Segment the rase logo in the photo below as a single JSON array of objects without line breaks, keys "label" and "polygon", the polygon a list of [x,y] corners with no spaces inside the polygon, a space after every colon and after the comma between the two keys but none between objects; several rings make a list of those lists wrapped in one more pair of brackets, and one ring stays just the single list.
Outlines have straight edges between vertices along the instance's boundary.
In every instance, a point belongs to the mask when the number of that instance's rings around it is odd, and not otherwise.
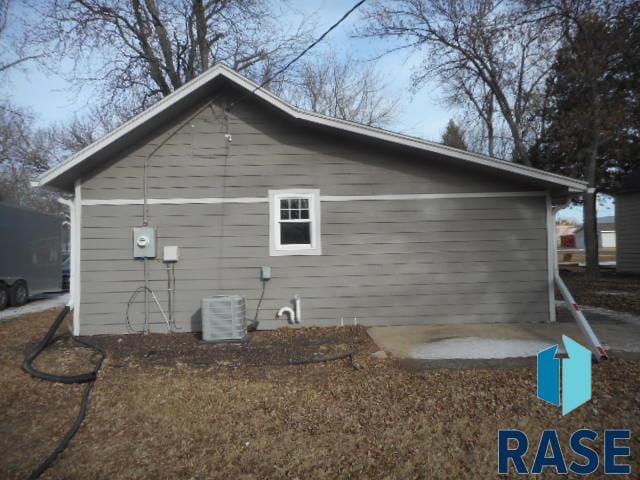
[{"label": "rase logo", "polygon": [[[500,430],[498,437],[498,474],[509,474],[511,466],[519,474],[540,474],[546,469],[553,469],[557,475],[571,473],[585,475],[594,473],[600,465],[600,458],[593,445],[598,440],[598,433],[588,429],[577,430],[570,436],[569,447],[578,459],[573,461],[567,466],[561,445],[556,430],[544,430],[541,434],[530,471],[524,459],[529,447],[529,439],[523,431],[515,430]],[[555,358],[559,345],[554,345],[538,353],[537,358],[537,397],[555,406],[561,406],[563,416],[585,403],[591,399],[591,351],[563,334],[562,340],[569,358],[559,359]],[[629,474],[631,470],[629,464],[617,463],[617,457],[630,457],[630,446],[620,445],[616,441],[629,440],[631,436],[630,430],[605,430],[603,442],[603,474]]]},{"label": "rase logo", "polygon": [[[498,449],[499,453],[498,468],[498,474],[509,474],[511,465],[517,474],[541,474],[545,470],[552,470],[557,474],[565,475],[569,472],[580,475],[589,475],[594,473],[600,465],[600,458],[594,447],[598,437],[597,433],[588,429],[581,429],[574,432],[570,438],[569,445],[577,459],[573,461],[567,466],[561,445],[556,430],[544,430],[541,434],[530,471],[524,459],[529,447],[529,441],[527,435],[519,430],[500,430],[498,437]],[[629,457],[631,452],[629,445],[621,445],[616,442],[630,439],[630,430],[605,430],[603,445],[603,471],[604,475],[615,474],[631,474],[631,465],[617,462],[617,457]]]},{"label": "rase logo", "polygon": [[[562,415],[565,415],[591,399],[591,352],[587,349],[567,336],[563,335],[562,340],[569,358],[562,359],[562,369],[559,359],[555,358],[559,345],[554,345],[542,351],[537,354],[537,397],[556,406],[562,406]],[[562,376],[562,383],[559,382]]]}]

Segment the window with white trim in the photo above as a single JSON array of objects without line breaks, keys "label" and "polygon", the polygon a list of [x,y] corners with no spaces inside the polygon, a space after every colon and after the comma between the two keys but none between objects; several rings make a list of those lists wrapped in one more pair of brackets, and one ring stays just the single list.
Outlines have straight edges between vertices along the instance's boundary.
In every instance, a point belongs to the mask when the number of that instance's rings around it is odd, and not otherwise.
[{"label": "window with white trim", "polygon": [[321,255],[320,232],[320,197],[319,190],[313,189],[292,189],[290,190],[275,190],[269,191],[270,224],[270,256],[298,255]]}]

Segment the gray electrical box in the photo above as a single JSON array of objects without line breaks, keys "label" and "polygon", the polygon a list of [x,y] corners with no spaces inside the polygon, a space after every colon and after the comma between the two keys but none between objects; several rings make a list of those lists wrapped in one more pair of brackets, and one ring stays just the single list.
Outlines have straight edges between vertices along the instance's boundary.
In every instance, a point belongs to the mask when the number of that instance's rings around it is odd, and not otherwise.
[{"label": "gray electrical box", "polygon": [[260,278],[262,281],[266,281],[270,280],[272,275],[271,272],[271,267],[269,266],[262,266],[260,272]]},{"label": "gray electrical box", "polygon": [[137,227],[133,229],[133,250],[134,258],[155,258],[156,254],[156,248],[155,227]]}]

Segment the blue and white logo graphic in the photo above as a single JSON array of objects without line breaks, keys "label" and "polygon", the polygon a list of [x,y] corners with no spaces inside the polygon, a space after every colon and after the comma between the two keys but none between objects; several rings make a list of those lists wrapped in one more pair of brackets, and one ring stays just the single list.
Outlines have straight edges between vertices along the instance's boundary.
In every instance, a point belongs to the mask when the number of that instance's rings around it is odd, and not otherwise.
[{"label": "blue and white logo graphic", "polygon": [[537,397],[556,406],[562,406],[562,415],[565,415],[591,399],[591,353],[588,349],[563,334],[562,341],[569,358],[560,359],[554,358],[559,345],[554,345],[542,351],[537,354]]}]

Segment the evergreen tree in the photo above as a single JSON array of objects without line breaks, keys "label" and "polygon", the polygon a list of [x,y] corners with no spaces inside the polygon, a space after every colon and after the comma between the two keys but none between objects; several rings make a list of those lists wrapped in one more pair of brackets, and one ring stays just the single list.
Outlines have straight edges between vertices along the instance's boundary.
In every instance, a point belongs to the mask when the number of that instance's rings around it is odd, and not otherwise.
[{"label": "evergreen tree", "polygon": [[533,163],[540,168],[586,180],[590,191],[584,195],[584,216],[587,271],[594,275],[598,273],[598,258],[596,212],[596,194],[613,192],[620,178],[640,163],[640,7],[633,3],[608,20],[594,13],[589,13],[576,20],[576,26],[567,36],[564,45],[559,49],[547,84],[543,131],[540,141],[530,151]]},{"label": "evergreen tree", "polygon": [[442,136],[442,143],[445,145],[456,148],[462,150],[467,150],[467,146],[464,137],[465,136],[464,131],[460,126],[455,123],[453,119],[450,119]]}]

